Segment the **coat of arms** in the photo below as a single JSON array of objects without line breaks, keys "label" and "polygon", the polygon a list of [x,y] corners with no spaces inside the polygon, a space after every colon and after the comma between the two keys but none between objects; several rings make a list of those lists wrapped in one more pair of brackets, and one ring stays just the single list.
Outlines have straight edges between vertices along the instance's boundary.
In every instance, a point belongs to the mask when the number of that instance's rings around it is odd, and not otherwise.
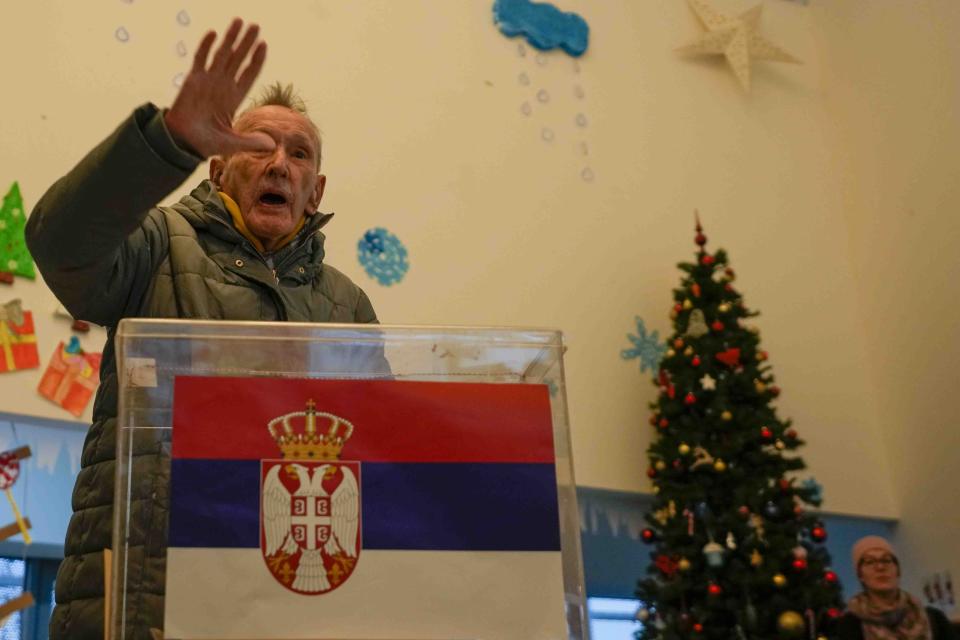
[{"label": "coat of arms", "polygon": [[359,462],[339,460],[342,448],[352,434],[353,425],[343,418],[316,410],[314,402],[309,400],[305,410],[280,416],[268,422],[268,431],[279,447],[283,459],[261,460],[261,550],[269,571],[285,587],[297,593],[308,595],[320,595],[337,588],[352,574],[360,553],[360,515]]}]

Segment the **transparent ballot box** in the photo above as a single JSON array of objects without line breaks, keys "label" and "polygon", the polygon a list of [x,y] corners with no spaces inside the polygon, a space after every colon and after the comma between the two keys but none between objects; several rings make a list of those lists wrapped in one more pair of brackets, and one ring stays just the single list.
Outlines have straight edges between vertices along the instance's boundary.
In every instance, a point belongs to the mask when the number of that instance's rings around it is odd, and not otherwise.
[{"label": "transparent ballot box", "polygon": [[549,330],[498,328],[189,321],[126,319],[116,333],[119,390],[113,547],[107,579],[107,638],[126,640],[161,638],[190,640],[587,639],[585,594],[563,372],[561,333]]}]

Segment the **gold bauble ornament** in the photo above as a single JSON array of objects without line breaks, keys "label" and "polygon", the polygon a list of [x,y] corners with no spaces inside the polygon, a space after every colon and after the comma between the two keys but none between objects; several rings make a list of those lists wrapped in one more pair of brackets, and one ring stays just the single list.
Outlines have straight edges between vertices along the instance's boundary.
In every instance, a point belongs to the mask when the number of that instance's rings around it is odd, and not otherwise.
[{"label": "gold bauble ornament", "polygon": [[723,411],[721,415],[721,419],[724,421],[728,421],[732,420],[732,413],[729,411]]},{"label": "gold bauble ornament", "polygon": [[688,299],[685,299],[682,305],[684,310],[688,310],[692,308],[693,306],[692,302]]},{"label": "gold bauble ornament", "polygon": [[798,613],[794,611],[785,611],[778,616],[777,626],[782,638],[798,638],[802,637],[805,631],[805,622],[802,616]]},{"label": "gold bauble ornament", "polygon": [[758,550],[754,549],[750,557],[750,562],[751,566],[755,567],[760,567],[763,562],[763,558]]},{"label": "gold bauble ornament", "polygon": [[666,464],[663,460],[658,460],[655,464],[655,469],[659,471],[661,471],[665,470],[667,465]]},{"label": "gold bauble ornament", "polygon": [[726,303],[721,303],[718,307],[718,311],[721,313],[726,313],[730,311],[730,305]]},{"label": "gold bauble ornament", "polygon": [[778,588],[782,588],[786,586],[787,582],[786,578],[783,574],[777,573],[779,574],[774,575],[772,579],[774,585]]},{"label": "gold bauble ornament", "polygon": [[678,569],[683,572],[688,571],[691,567],[690,561],[686,558],[682,558],[678,562]]},{"label": "gold bauble ornament", "polygon": [[692,356],[694,353],[693,347],[688,345],[684,352],[684,355],[688,357]]},{"label": "gold bauble ornament", "polygon": [[780,440],[776,440],[774,447],[779,450],[783,450],[785,447],[784,441]]},{"label": "gold bauble ornament", "polygon": [[714,463],[714,467],[715,471],[720,472],[724,472],[728,466],[724,463],[722,459],[717,459]]},{"label": "gold bauble ornament", "polygon": [[678,448],[678,451],[680,454],[685,456],[689,454],[691,450],[690,446],[685,443],[681,443]]},{"label": "gold bauble ornament", "polygon": [[675,351],[672,349],[668,349],[665,353],[666,357],[670,358],[675,356]]},{"label": "gold bauble ornament", "polygon": [[759,393],[764,393],[766,389],[766,384],[760,380],[755,380],[755,388],[758,394]]}]

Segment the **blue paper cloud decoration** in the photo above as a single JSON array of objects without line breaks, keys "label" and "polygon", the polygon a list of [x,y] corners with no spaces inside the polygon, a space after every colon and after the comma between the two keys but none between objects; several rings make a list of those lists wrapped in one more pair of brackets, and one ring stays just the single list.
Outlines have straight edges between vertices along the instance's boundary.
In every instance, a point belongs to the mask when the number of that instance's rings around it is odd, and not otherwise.
[{"label": "blue paper cloud decoration", "polygon": [[571,12],[564,12],[550,4],[533,2],[529,0],[495,0],[493,10],[495,23],[508,38],[523,34],[531,45],[541,50],[551,50],[559,47],[572,56],[579,57],[587,50],[589,35],[588,23],[579,15]]}]

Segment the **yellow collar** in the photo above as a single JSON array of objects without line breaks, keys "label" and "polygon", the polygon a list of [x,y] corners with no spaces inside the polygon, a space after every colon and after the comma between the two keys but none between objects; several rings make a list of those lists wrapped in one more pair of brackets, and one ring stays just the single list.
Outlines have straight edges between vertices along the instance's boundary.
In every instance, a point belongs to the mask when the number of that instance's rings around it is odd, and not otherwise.
[{"label": "yellow collar", "polygon": [[[268,253],[260,240],[254,236],[245,223],[238,205],[231,197],[220,190],[219,194],[227,210],[230,214],[235,227],[245,238],[249,240],[260,253],[265,255]],[[281,240],[275,251],[281,248],[291,242],[298,232],[302,229],[306,222],[306,216],[304,215],[293,230]]]}]

